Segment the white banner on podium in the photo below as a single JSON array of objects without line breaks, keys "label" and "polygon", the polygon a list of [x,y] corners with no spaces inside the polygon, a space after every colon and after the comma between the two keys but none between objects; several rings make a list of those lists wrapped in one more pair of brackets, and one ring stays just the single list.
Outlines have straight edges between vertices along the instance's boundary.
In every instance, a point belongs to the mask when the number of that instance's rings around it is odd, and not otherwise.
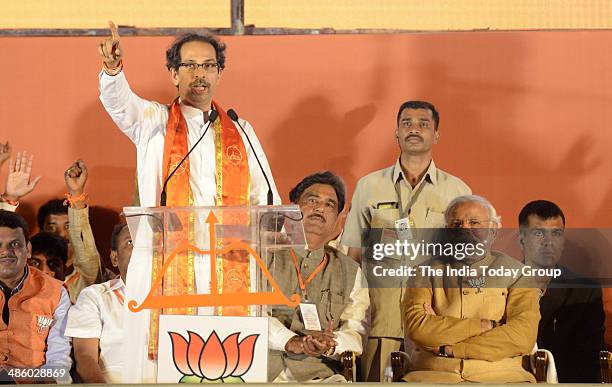
[{"label": "white banner on podium", "polygon": [[268,331],[268,317],[195,316],[179,315],[161,315],[159,327],[159,343],[157,383],[203,383],[212,382],[235,383],[267,383]]}]

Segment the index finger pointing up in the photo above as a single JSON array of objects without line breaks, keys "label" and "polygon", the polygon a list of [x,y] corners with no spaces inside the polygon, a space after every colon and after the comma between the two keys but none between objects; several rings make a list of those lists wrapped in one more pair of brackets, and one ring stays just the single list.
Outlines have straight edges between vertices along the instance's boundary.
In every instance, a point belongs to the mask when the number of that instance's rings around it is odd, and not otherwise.
[{"label": "index finger pointing up", "polygon": [[111,31],[111,36],[113,41],[119,41],[119,35],[118,30],[114,22],[113,21],[109,21],[108,23]]}]

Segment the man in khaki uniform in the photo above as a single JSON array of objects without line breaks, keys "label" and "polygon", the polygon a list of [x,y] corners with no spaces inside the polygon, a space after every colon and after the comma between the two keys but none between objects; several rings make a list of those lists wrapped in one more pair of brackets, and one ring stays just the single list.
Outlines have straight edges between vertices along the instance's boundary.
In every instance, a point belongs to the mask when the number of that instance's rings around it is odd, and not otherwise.
[{"label": "man in khaki uniform", "polygon": [[[371,229],[390,229],[395,232],[397,221],[414,228],[438,228],[444,226],[444,212],[449,202],[456,197],[472,193],[470,188],[461,180],[437,168],[432,158],[432,148],[439,140],[439,114],[431,103],[420,101],[409,101],[401,104],[397,117],[397,127],[395,135],[402,154],[393,166],[371,173],[358,181],[352,200],[351,210],[347,218],[341,244],[350,248],[347,254],[360,263],[365,245],[363,235]],[[404,336],[401,320],[400,309],[402,294],[400,282],[394,286],[388,283],[379,287],[371,285],[369,289],[372,308],[372,327],[362,360],[363,380],[368,381],[381,381],[391,352],[400,349]]]},{"label": "man in khaki uniform", "polygon": [[[539,299],[541,292],[538,287],[525,287],[536,283],[523,276],[522,263],[502,253],[490,250],[500,224],[494,208],[482,197],[470,195],[453,200],[446,211],[447,238],[443,239],[458,249],[447,255],[433,258],[423,266],[440,270],[441,275],[429,273],[419,276],[416,286],[407,288],[402,307],[411,372],[404,376],[404,380],[432,383],[475,382],[497,383],[516,382],[535,382],[534,376],[522,368],[522,356],[530,353],[536,342],[539,318]],[[467,243],[479,247],[473,248],[471,252],[459,255],[459,245],[465,252]],[[493,274],[491,269],[506,271]],[[456,273],[449,273],[449,268],[456,269]],[[489,270],[484,274],[483,266]]]},{"label": "man in khaki uniform", "polygon": [[352,351],[357,355],[361,355],[369,321],[369,300],[367,288],[363,287],[361,271],[357,263],[347,256],[326,244],[333,237],[338,215],[343,210],[345,199],[345,189],[342,181],[330,172],[322,172],[305,177],[290,193],[291,201],[299,205],[302,212],[307,249],[299,250],[283,250],[275,252],[271,264],[271,271],[282,292],[287,295],[300,294],[302,304],[297,308],[278,305],[273,307],[270,315],[268,380],[276,382],[294,382],[321,381],[330,382],[347,381],[339,372],[339,356],[345,351]]}]

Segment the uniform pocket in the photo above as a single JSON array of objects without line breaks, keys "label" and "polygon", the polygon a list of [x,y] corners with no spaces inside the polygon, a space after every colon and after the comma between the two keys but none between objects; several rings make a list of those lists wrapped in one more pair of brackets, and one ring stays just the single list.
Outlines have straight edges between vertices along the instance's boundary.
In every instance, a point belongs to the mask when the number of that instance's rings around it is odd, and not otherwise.
[{"label": "uniform pocket", "polygon": [[445,209],[433,208],[429,207],[427,210],[425,222],[425,228],[439,228],[444,227],[446,223],[444,217]]},{"label": "uniform pocket", "polygon": [[395,222],[399,217],[399,210],[394,208],[389,209],[371,209],[371,228],[395,228]]}]

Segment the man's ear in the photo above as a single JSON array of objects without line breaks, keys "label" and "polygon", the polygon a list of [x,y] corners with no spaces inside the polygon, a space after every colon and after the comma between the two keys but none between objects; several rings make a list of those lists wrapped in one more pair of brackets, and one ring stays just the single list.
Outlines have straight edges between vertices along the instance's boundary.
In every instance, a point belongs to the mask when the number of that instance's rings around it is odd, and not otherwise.
[{"label": "man's ear", "polygon": [[32,257],[32,247],[31,242],[28,241],[27,246],[28,255],[27,253],[27,259],[31,259]]},{"label": "man's ear", "polygon": [[118,267],[118,256],[117,251],[111,250],[110,255],[110,260],[113,267]]},{"label": "man's ear", "polygon": [[498,227],[496,227],[492,229],[491,233],[491,237],[493,241],[496,239],[499,233],[499,229],[501,229]]},{"label": "man's ear", "polygon": [[171,79],[174,85],[178,87],[179,81],[178,77],[178,73],[177,69],[171,68],[170,68],[169,72],[170,70]]},{"label": "man's ear", "polygon": [[439,140],[439,132],[436,128],[434,135],[434,144],[437,144]]}]

